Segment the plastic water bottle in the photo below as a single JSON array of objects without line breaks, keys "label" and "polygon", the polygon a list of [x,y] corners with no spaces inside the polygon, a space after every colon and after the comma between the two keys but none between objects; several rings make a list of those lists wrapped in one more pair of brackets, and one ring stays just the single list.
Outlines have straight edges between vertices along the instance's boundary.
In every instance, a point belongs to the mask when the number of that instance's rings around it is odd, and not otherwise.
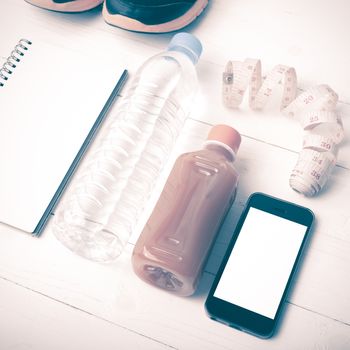
[{"label": "plastic water bottle", "polygon": [[198,84],[195,66],[203,49],[198,39],[189,33],[179,33],[172,38],[166,51],[150,58],[139,68],[116,112],[111,116],[104,135],[99,136],[99,143],[94,153],[87,159],[80,177],[75,182],[70,193],[55,215],[53,230],[56,237],[67,247],[83,257],[102,262],[112,261],[119,256],[126,244],[156,180],[171,150],[190,109]]}]

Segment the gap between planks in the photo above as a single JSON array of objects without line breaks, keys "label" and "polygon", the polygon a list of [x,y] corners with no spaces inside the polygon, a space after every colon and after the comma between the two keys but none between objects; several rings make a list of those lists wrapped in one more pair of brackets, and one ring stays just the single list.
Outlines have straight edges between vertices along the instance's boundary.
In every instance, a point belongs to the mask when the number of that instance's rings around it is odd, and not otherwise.
[{"label": "gap between planks", "polygon": [[155,342],[167,347],[170,349],[177,349],[177,348],[166,343],[160,341],[156,339],[141,333],[114,322],[108,319],[101,317],[83,309],[58,299],[52,297],[46,294],[9,279],[2,276],[0,276],[0,279],[6,282],[28,290],[28,291],[39,295],[50,300],[61,304],[65,306],[84,313],[85,314],[107,323],[125,330],[138,335]]}]

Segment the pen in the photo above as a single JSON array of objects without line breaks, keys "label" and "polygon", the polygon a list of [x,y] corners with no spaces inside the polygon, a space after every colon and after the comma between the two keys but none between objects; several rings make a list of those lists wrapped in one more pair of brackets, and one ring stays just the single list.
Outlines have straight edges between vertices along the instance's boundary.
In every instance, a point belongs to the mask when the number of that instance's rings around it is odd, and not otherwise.
[{"label": "pen", "polygon": [[91,143],[110,109],[124,85],[127,79],[128,75],[128,71],[124,70],[118,81],[102,109],[100,113],[74,159],[63,179],[51,200],[39,222],[35,228],[32,234],[37,237],[40,236],[50,216],[53,215],[53,211],[59,200],[68,183],[88,148],[89,144]]}]

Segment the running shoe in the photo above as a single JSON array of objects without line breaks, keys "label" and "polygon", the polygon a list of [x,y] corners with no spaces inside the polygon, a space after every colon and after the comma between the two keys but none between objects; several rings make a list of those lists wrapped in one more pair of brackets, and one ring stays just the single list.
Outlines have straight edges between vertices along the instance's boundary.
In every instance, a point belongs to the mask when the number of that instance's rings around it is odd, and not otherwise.
[{"label": "running shoe", "polygon": [[105,21],[109,24],[125,29],[138,32],[161,33],[174,31],[182,28],[194,21],[201,13],[208,3],[208,0],[120,0],[106,0],[103,9],[103,14]]},{"label": "running shoe", "polygon": [[31,4],[42,8],[51,10],[55,11],[66,12],[80,12],[84,11],[89,10],[101,4],[104,0],[24,0]]}]

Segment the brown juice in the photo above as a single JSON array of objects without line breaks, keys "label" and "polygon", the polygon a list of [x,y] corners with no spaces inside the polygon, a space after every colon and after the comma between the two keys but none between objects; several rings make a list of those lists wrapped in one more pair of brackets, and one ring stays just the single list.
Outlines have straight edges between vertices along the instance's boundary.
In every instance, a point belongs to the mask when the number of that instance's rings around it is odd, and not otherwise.
[{"label": "brown juice", "polygon": [[210,249],[225,214],[233,200],[237,188],[238,175],[233,166],[234,154],[224,143],[208,141],[203,150],[184,154],[177,159],[156,205],[137,242],[133,251],[132,262],[134,270],[139,277],[149,283],[179,295],[184,296],[190,295],[194,292]]}]

